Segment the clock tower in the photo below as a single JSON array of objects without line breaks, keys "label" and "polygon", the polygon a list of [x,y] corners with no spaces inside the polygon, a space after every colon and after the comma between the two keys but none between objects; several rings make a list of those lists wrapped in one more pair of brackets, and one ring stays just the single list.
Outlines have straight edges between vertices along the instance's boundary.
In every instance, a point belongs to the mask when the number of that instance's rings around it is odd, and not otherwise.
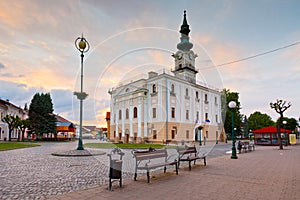
[{"label": "clock tower", "polygon": [[177,44],[177,48],[178,50],[175,54],[171,55],[175,58],[175,69],[176,70],[172,71],[175,75],[177,77],[185,80],[192,83],[196,83],[196,75],[198,72],[195,68],[195,58],[198,56],[191,50],[193,46],[193,44],[189,41],[189,37],[188,35],[190,31],[189,26],[187,22],[186,15],[186,11],[184,11],[184,17],[183,22],[181,26],[181,28],[179,32],[181,33],[180,41],[181,42]]}]

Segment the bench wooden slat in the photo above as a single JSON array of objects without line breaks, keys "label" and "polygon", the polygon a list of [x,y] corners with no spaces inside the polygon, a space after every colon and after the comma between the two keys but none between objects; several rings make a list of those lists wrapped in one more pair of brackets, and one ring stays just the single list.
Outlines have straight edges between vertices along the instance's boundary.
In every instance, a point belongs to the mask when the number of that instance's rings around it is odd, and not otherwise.
[{"label": "bench wooden slat", "polygon": [[135,156],[136,160],[146,160],[158,158],[164,157],[168,157],[167,156],[166,152],[154,151],[152,152],[144,153],[146,152],[140,153],[135,153]]}]

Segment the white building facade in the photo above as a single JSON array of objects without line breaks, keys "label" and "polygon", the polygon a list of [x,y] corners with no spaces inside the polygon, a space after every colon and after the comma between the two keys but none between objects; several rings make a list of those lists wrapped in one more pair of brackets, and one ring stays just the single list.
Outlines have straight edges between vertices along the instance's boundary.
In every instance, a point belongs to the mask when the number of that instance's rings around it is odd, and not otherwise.
[{"label": "white building facade", "polygon": [[[9,133],[8,124],[2,121],[2,120],[6,115],[10,115],[15,117],[19,115],[20,119],[25,119],[28,117],[27,112],[22,109],[23,108],[18,107],[10,102],[9,100],[4,100],[0,99],[0,140],[9,140]],[[20,135],[19,135],[21,131],[19,129],[15,128],[12,132],[11,134],[11,138],[13,139],[17,139]]]},{"label": "white building facade", "polygon": [[148,78],[142,79],[120,86],[109,91],[111,96],[110,115],[110,140],[115,142],[134,143],[146,142],[160,143],[180,141],[214,141],[219,140],[222,133],[221,112],[221,93],[217,90],[196,83],[196,77],[195,60],[197,56],[192,50],[193,44],[189,42],[189,33],[190,31],[185,12],[184,17],[180,32],[181,34],[180,42],[177,46],[178,51],[173,56],[175,63],[175,68],[172,75],[165,73],[159,74],[155,72],[148,72]]}]

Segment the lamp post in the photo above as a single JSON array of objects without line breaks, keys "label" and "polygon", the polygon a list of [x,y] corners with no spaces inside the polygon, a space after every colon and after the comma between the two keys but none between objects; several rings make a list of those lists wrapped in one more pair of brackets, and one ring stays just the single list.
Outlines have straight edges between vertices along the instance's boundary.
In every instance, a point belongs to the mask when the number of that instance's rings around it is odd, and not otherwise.
[{"label": "lamp post", "polygon": [[77,150],[84,150],[82,140],[82,123],[83,105],[83,101],[88,95],[87,93],[83,92],[83,63],[84,53],[85,53],[89,50],[90,46],[86,39],[82,36],[77,38],[75,41],[75,46],[81,53],[81,88],[80,92],[74,92],[74,93],[80,101],[80,127],[79,134],[78,145]]},{"label": "lamp post", "polygon": [[284,126],[284,138],[285,136],[284,140],[285,138],[285,144],[287,147],[287,141],[286,128],[287,121],[283,120],[285,121],[282,122]]},{"label": "lamp post", "polygon": [[235,139],[234,121],[234,113],[233,111],[236,107],[236,102],[234,101],[230,101],[228,105],[231,110],[232,120],[232,152],[231,159],[236,159],[238,158],[236,154]]}]

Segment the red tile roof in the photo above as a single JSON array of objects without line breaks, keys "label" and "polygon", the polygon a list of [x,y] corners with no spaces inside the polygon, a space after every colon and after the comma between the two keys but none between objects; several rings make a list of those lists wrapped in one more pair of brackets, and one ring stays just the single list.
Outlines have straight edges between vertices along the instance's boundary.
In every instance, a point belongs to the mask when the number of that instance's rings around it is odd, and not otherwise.
[{"label": "red tile roof", "polygon": [[[273,126],[268,126],[270,127],[265,127],[261,129],[254,130],[251,132],[256,133],[277,133],[277,128]],[[280,131],[281,132],[283,133],[284,132],[290,133],[292,131],[285,129],[281,128]]]}]

